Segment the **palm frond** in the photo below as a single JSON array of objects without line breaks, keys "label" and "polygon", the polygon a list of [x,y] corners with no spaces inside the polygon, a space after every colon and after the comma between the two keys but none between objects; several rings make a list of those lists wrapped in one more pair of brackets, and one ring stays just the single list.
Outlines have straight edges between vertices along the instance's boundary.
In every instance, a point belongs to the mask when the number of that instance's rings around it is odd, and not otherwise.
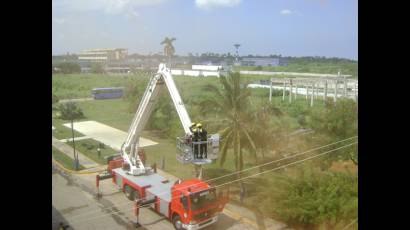
[{"label": "palm frond", "polygon": [[225,139],[222,143],[221,153],[222,157],[221,155],[220,165],[223,166],[225,162],[227,153],[228,147],[231,141],[232,137],[232,132],[233,134],[232,129],[230,133],[229,131],[228,135],[227,133]]}]

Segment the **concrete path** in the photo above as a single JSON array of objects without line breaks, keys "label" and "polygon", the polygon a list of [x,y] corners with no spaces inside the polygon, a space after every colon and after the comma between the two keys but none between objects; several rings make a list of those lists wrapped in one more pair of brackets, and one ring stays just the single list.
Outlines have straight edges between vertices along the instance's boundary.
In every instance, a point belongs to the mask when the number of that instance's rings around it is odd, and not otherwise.
[{"label": "concrete path", "polygon": [[[80,137],[75,137],[74,140],[77,141],[86,139],[90,139],[92,137],[87,136],[84,136]],[[72,142],[72,139],[74,138],[69,138],[65,139],[60,139],[61,142]]]},{"label": "concrete path", "polygon": [[94,100],[94,98],[80,98],[76,99],[67,99],[59,100],[60,103],[71,102],[69,101],[74,102],[89,101]]},{"label": "concrete path", "polygon": [[[52,146],[53,146],[63,153],[65,154],[72,159],[74,159],[73,152],[73,148],[67,144],[63,142],[60,141],[54,137],[52,137]],[[99,164],[98,164],[84,155],[79,151],[76,148],[76,153],[78,154],[79,162],[80,164],[86,168],[93,168],[99,166]]]},{"label": "concrete path", "polygon": [[[118,129],[109,126],[95,121],[86,121],[82,122],[74,122],[74,130],[105,144],[109,146],[114,150],[119,151],[127,136],[127,133]],[[148,139],[140,137],[139,143],[141,147],[149,146],[154,145],[158,143]],[[71,124],[67,122],[64,126],[71,128]]]}]

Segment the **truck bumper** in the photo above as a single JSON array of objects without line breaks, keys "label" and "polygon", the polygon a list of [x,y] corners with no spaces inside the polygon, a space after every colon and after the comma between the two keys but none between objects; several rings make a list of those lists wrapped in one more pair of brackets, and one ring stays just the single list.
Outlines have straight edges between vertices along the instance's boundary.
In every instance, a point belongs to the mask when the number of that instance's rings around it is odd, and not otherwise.
[{"label": "truck bumper", "polygon": [[197,224],[183,224],[182,227],[187,230],[196,230],[201,229],[210,225],[214,223],[218,220],[218,215],[217,215],[209,219]]}]

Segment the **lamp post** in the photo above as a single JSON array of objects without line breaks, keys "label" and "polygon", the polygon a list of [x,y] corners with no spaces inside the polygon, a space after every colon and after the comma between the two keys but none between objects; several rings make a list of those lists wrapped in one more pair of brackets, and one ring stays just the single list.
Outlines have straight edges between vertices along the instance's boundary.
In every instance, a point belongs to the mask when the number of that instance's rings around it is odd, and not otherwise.
[{"label": "lamp post", "polygon": [[77,171],[79,167],[78,156],[76,153],[75,148],[74,134],[73,125],[73,119],[71,119],[71,123],[72,135],[73,146],[74,162],[74,169]]}]

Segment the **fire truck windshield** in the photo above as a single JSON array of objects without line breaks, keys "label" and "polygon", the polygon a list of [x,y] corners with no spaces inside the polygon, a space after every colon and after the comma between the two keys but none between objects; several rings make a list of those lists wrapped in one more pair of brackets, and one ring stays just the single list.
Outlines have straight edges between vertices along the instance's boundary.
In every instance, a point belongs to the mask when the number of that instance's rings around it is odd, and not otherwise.
[{"label": "fire truck windshield", "polygon": [[210,189],[208,190],[207,190],[191,194],[190,196],[191,204],[191,210],[197,210],[206,206],[216,201],[216,193],[215,189]]}]

